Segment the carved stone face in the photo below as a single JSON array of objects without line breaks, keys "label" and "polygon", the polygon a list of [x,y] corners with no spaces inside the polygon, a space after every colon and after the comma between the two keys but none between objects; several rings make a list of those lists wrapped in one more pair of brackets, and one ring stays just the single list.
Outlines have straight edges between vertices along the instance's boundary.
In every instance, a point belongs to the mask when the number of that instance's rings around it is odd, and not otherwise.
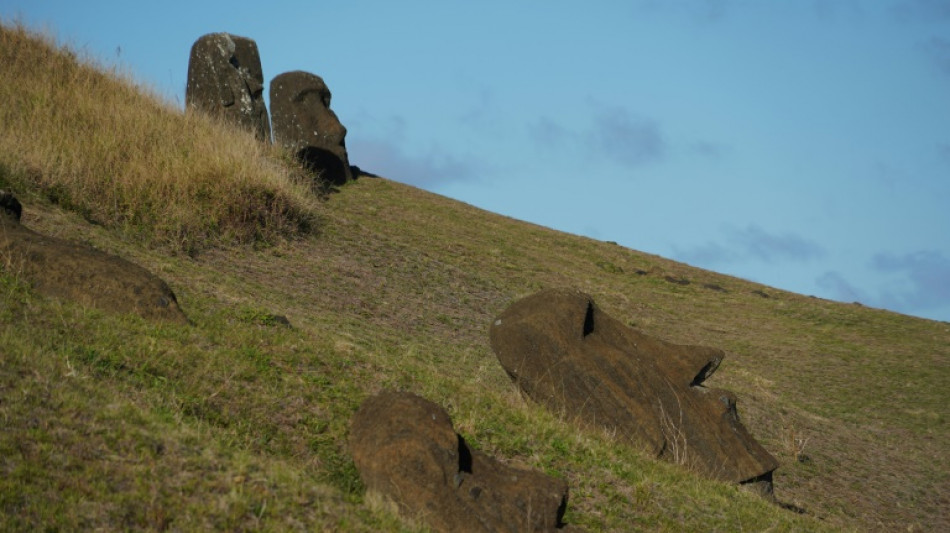
[{"label": "carved stone face", "polygon": [[469,445],[454,429],[448,413],[438,405],[413,394],[405,392],[385,391],[364,401],[351,420],[349,446],[353,460],[367,489],[386,495],[410,514],[418,516],[435,531],[557,531],[566,507],[568,488],[566,482],[539,472],[519,469],[505,464]]},{"label": "carved stone face", "polygon": [[346,130],[330,107],[331,94],[321,77],[307,72],[294,71],[279,75],[272,80],[270,99],[275,142],[291,149],[303,163],[327,181],[340,184],[351,178],[345,143]]},{"label": "carved stone face", "polygon": [[270,142],[270,126],[266,106],[263,99],[263,76],[257,46],[253,40],[224,33],[211,33],[203,36],[196,41],[191,50],[186,91],[186,107],[225,117],[253,132],[261,140]]},{"label": "carved stone face", "polygon": [[610,428],[631,443],[645,447],[659,457],[688,466],[712,478],[737,482],[759,481],[769,476],[778,465],[775,459],[758,444],[738,420],[735,395],[723,390],[705,388],[702,384],[717,368],[723,357],[723,351],[708,347],[675,345],[650,337],[625,325],[600,311],[589,296],[574,290],[546,290],[514,303],[500,315],[491,328],[491,345],[504,369],[529,397],[557,412],[591,425]]}]

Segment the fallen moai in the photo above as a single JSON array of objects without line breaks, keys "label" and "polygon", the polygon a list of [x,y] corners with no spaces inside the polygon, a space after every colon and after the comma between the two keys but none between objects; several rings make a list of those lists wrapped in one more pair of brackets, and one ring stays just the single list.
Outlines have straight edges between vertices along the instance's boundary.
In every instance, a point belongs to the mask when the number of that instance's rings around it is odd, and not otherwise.
[{"label": "fallen moai", "polygon": [[144,318],[186,324],[188,320],[180,308],[174,294],[165,282],[145,269],[126,260],[88,247],[51,237],[41,235],[20,224],[22,207],[14,196],[0,191],[0,263],[4,268],[30,282],[36,291],[47,296],[68,300],[114,312],[138,314]]},{"label": "fallen moai", "polygon": [[735,396],[728,391],[706,388],[702,384],[717,368],[724,355],[721,350],[698,346],[674,345],[646,335],[617,321],[600,310],[589,295],[570,289],[548,289],[515,302],[494,321],[490,331],[491,345],[503,367],[526,395],[552,410],[590,425],[611,428],[620,437],[669,461],[686,465],[711,478],[748,484],[768,497],[772,492],[772,472],[779,464],[749,433],[738,419]]},{"label": "fallen moai", "polygon": [[456,433],[447,412],[439,406],[414,394],[402,392],[384,392],[366,400],[352,418],[349,444],[353,459],[367,489],[380,493],[398,504],[403,511],[418,518],[436,531],[469,532],[502,532],[581,531],[575,527],[562,525],[561,520],[566,507],[568,488],[566,482],[538,472],[510,467],[479,451],[469,447],[461,436]]}]

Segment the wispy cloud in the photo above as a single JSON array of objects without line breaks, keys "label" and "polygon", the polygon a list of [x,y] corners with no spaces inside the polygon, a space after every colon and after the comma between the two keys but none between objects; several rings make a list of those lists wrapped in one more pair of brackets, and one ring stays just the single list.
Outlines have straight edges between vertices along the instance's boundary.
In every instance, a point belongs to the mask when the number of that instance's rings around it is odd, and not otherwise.
[{"label": "wispy cloud", "polygon": [[626,167],[635,167],[661,160],[667,152],[667,144],[658,123],[653,119],[633,113],[621,106],[609,106],[594,102],[589,102],[592,108],[590,125],[578,131],[569,130],[550,117],[544,116],[529,124],[527,128],[529,137],[541,148],[546,150],[587,149],[588,153],[611,160]]},{"label": "wispy cloud", "polygon": [[938,154],[947,162],[950,163],[950,143],[945,144],[937,144],[937,150]]},{"label": "wispy cloud", "polygon": [[599,110],[594,117],[593,126],[587,136],[588,146],[614,161],[630,167],[639,166],[662,158],[666,150],[666,144],[656,122],[648,118],[632,114],[622,107],[611,107]]},{"label": "wispy cloud", "polygon": [[950,260],[939,251],[929,250],[902,255],[887,253],[881,253],[874,256],[871,262],[871,267],[879,272],[900,275],[903,282],[894,287],[885,288],[881,295],[881,302],[885,307],[909,310],[925,310],[950,305]]},{"label": "wispy cloud", "polygon": [[950,20],[950,1],[944,0],[903,0],[896,3],[892,6],[892,11],[898,18],[906,20],[923,20],[927,21],[940,20]]},{"label": "wispy cloud", "polygon": [[939,251],[928,250],[909,254],[878,253],[870,260],[869,265],[874,272],[889,276],[872,287],[865,284],[865,289],[860,289],[846,279],[841,273],[834,271],[827,272],[815,280],[818,287],[825,291],[827,297],[840,301],[857,301],[876,307],[885,308],[914,315],[926,315],[928,311],[950,308],[950,260]]},{"label": "wispy cloud", "polygon": [[843,275],[836,271],[828,271],[814,280],[817,286],[824,291],[826,296],[834,300],[845,302],[859,302],[871,304],[868,297],[860,290],[850,283]]},{"label": "wispy cloud", "polygon": [[726,230],[725,244],[714,242],[686,249],[674,248],[674,255],[677,259],[696,264],[709,266],[717,264],[734,263],[745,261],[757,261],[767,263],[785,262],[789,261],[802,262],[819,259],[825,256],[826,252],[820,245],[793,233],[770,233],[755,225],[750,225],[740,229],[730,228]]},{"label": "wispy cloud", "polygon": [[863,18],[864,13],[862,3],[858,0],[813,0],[812,7],[815,14],[822,20],[853,19],[858,19]]},{"label": "wispy cloud", "polygon": [[395,180],[425,188],[440,183],[476,179],[485,169],[483,163],[468,155],[450,152],[434,141],[426,151],[408,151],[410,122],[401,115],[378,116],[362,110],[348,120],[348,131],[353,132],[362,132],[362,135],[347,135],[346,144],[350,163],[358,166],[363,170]]},{"label": "wispy cloud", "polygon": [[401,145],[391,140],[356,138],[347,142],[348,155],[351,163],[359,166],[364,170],[392,179],[422,187],[453,181],[474,179],[480,172],[480,164],[472,159],[460,157],[445,151],[438,146],[434,146],[423,154],[419,155],[406,153]]},{"label": "wispy cloud", "polygon": [[673,257],[679,260],[696,265],[708,266],[733,263],[737,262],[742,259],[743,255],[741,251],[734,248],[729,248],[719,243],[711,242],[706,244],[685,249],[680,249],[674,246],[673,249]]},{"label": "wispy cloud", "polygon": [[648,14],[668,10],[684,14],[696,21],[703,22],[714,22],[726,17],[732,8],[733,0],[690,0],[683,2],[672,2],[661,0],[641,0],[634,6],[639,12]]},{"label": "wispy cloud", "polygon": [[699,12],[702,17],[708,20],[717,20],[722,18],[726,15],[731,3],[730,0],[704,0],[700,3]]},{"label": "wispy cloud", "polygon": [[937,37],[933,37],[921,45],[923,49],[933,64],[944,74],[950,76],[950,40]]},{"label": "wispy cloud", "polygon": [[707,141],[697,141],[690,144],[688,148],[691,153],[704,157],[714,159],[718,159],[724,156],[728,150],[728,147],[721,144]]},{"label": "wispy cloud", "polygon": [[806,261],[823,257],[826,253],[824,249],[815,243],[793,233],[771,234],[754,225],[749,225],[744,229],[736,231],[734,240],[744,246],[750,254],[766,262],[783,260]]},{"label": "wispy cloud", "polygon": [[458,120],[461,124],[480,132],[490,132],[497,136],[499,125],[503,120],[497,105],[494,91],[486,86],[480,86],[477,90],[473,101],[467,109],[458,115]]},{"label": "wispy cloud", "polygon": [[544,116],[528,125],[528,133],[531,138],[536,144],[545,148],[560,149],[575,135],[553,120],[549,117]]}]

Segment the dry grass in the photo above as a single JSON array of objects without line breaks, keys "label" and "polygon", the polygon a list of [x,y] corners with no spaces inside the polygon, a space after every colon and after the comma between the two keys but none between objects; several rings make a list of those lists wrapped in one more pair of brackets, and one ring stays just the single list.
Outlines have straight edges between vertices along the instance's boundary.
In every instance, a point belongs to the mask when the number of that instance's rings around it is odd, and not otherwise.
[{"label": "dry grass", "polygon": [[281,152],[255,141],[252,135],[197,114],[186,115],[133,84],[129,78],[116,71],[104,72],[92,63],[19,26],[0,26],[0,60],[5,78],[0,87],[0,167],[18,192],[37,191],[54,202],[83,214],[88,220],[115,228],[142,241],[175,250],[195,252],[214,242],[266,242],[311,231],[317,222],[318,204],[307,181]]},{"label": "dry grass", "polygon": [[[522,223],[383,179],[362,179],[341,188],[321,209],[321,234],[265,247],[217,245],[196,256],[164,254],[127,237],[129,224],[115,220],[91,225],[89,211],[72,203],[25,202],[24,223],[38,232],[83,241],[134,260],[168,280],[193,326],[157,325],[39,297],[7,270],[0,278],[0,530],[287,530],[392,531],[414,529],[389,506],[365,495],[347,451],[348,419],[366,396],[386,387],[414,391],[444,406],[468,443],[513,465],[537,469],[567,479],[572,491],[566,520],[592,531],[709,531],[946,530],[950,526],[947,381],[950,376],[950,325],[787,293],[605,243]],[[493,318],[515,299],[554,286],[574,286],[590,293],[606,313],[670,342],[719,346],[728,356],[707,385],[734,390],[744,425],[782,463],[775,476],[777,498],[806,510],[804,516],[770,505],[728,484],[701,479],[679,466],[656,461],[607,432],[583,429],[521,398],[489,348],[488,329]],[[15,171],[9,181],[30,193],[27,169],[4,147],[1,161]],[[202,226],[195,243],[221,243],[220,226]],[[44,170],[46,196],[67,174]],[[132,151],[167,153],[174,144],[155,141],[160,147],[131,146]],[[235,132],[194,119],[199,126],[230,140]],[[57,155],[47,145],[30,164],[59,169],[41,157]],[[155,243],[163,233],[143,224],[144,242]],[[0,131],[5,141],[27,138],[31,131]],[[4,85],[0,91],[25,106],[24,96]],[[251,166],[277,164],[264,152]],[[97,167],[98,152],[78,166]],[[3,30],[6,44],[20,30]],[[282,326],[276,315],[286,316],[293,327]],[[158,105],[158,113],[185,119]],[[19,113],[0,107],[5,118]]]}]

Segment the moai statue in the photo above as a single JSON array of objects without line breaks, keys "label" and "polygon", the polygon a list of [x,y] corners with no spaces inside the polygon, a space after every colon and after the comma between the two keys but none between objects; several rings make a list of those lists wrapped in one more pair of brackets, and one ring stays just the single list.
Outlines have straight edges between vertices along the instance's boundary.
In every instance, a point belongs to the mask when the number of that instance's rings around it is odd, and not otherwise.
[{"label": "moai statue", "polygon": [[350,180],[352,176],[345,145],[346,130],[330,107],[331,93],[320,76],[302,71],[293,71],[277,75],[270,83],[270,101],[275,142],[289,148],[305,166],[329,183],[338,185]]},{"label": "moai statue", "polygon": [[186,109],[198,109],[211,114],[222,116],[253,132],[258,139],[270,143],[271,134],[267,111],[263,96],[263,74],[258,49],[254,40],[225,33],[212,33],[200,37],[191,48],[186,89]]},{"label": "moai statue", "polygon": [[355,465],[368,491],[376,492],[397,503],[407,515],[417,516],[435,531],[516,533],[533,532],[581,531],[562,523],[568,500],[568,485],[565,481],[540,472],[513,467],[471,446],[455,431],[448,413],[439,405],[409,392],[384,391],[365,400],[351,419],[349,448]]},{"label": "moai statue", "polygon": [[703,382],[715,371],[724,356],[722,350],[699,346],[675,345],[646,335],[607,315],[596,306],[589,295],[570,289],[548,289],[517,301],[497,317],[490,330],[491,345],[504,369],[529,397],[552,410],[595,426],[614,429],[619,437],[666,460],[684,465],[711,478],[745,484],[770,498],[772,491],[772,472],[779,464],[751,435],[739,421],[735,396],[729,391],[704,387]]},{"label": "moai statue", "polygon": [[8,192],[0,190],[0,260],[15,266],[18,277],[28,282],[37,293],[53,298],[71,301],[112,312],[137,314],[147,319],[188,325],[188,320],[166,282],[142,267],[120,257],[111,255],[85,245],[38,233],[20,223],[23,209],[17,198]]}]

